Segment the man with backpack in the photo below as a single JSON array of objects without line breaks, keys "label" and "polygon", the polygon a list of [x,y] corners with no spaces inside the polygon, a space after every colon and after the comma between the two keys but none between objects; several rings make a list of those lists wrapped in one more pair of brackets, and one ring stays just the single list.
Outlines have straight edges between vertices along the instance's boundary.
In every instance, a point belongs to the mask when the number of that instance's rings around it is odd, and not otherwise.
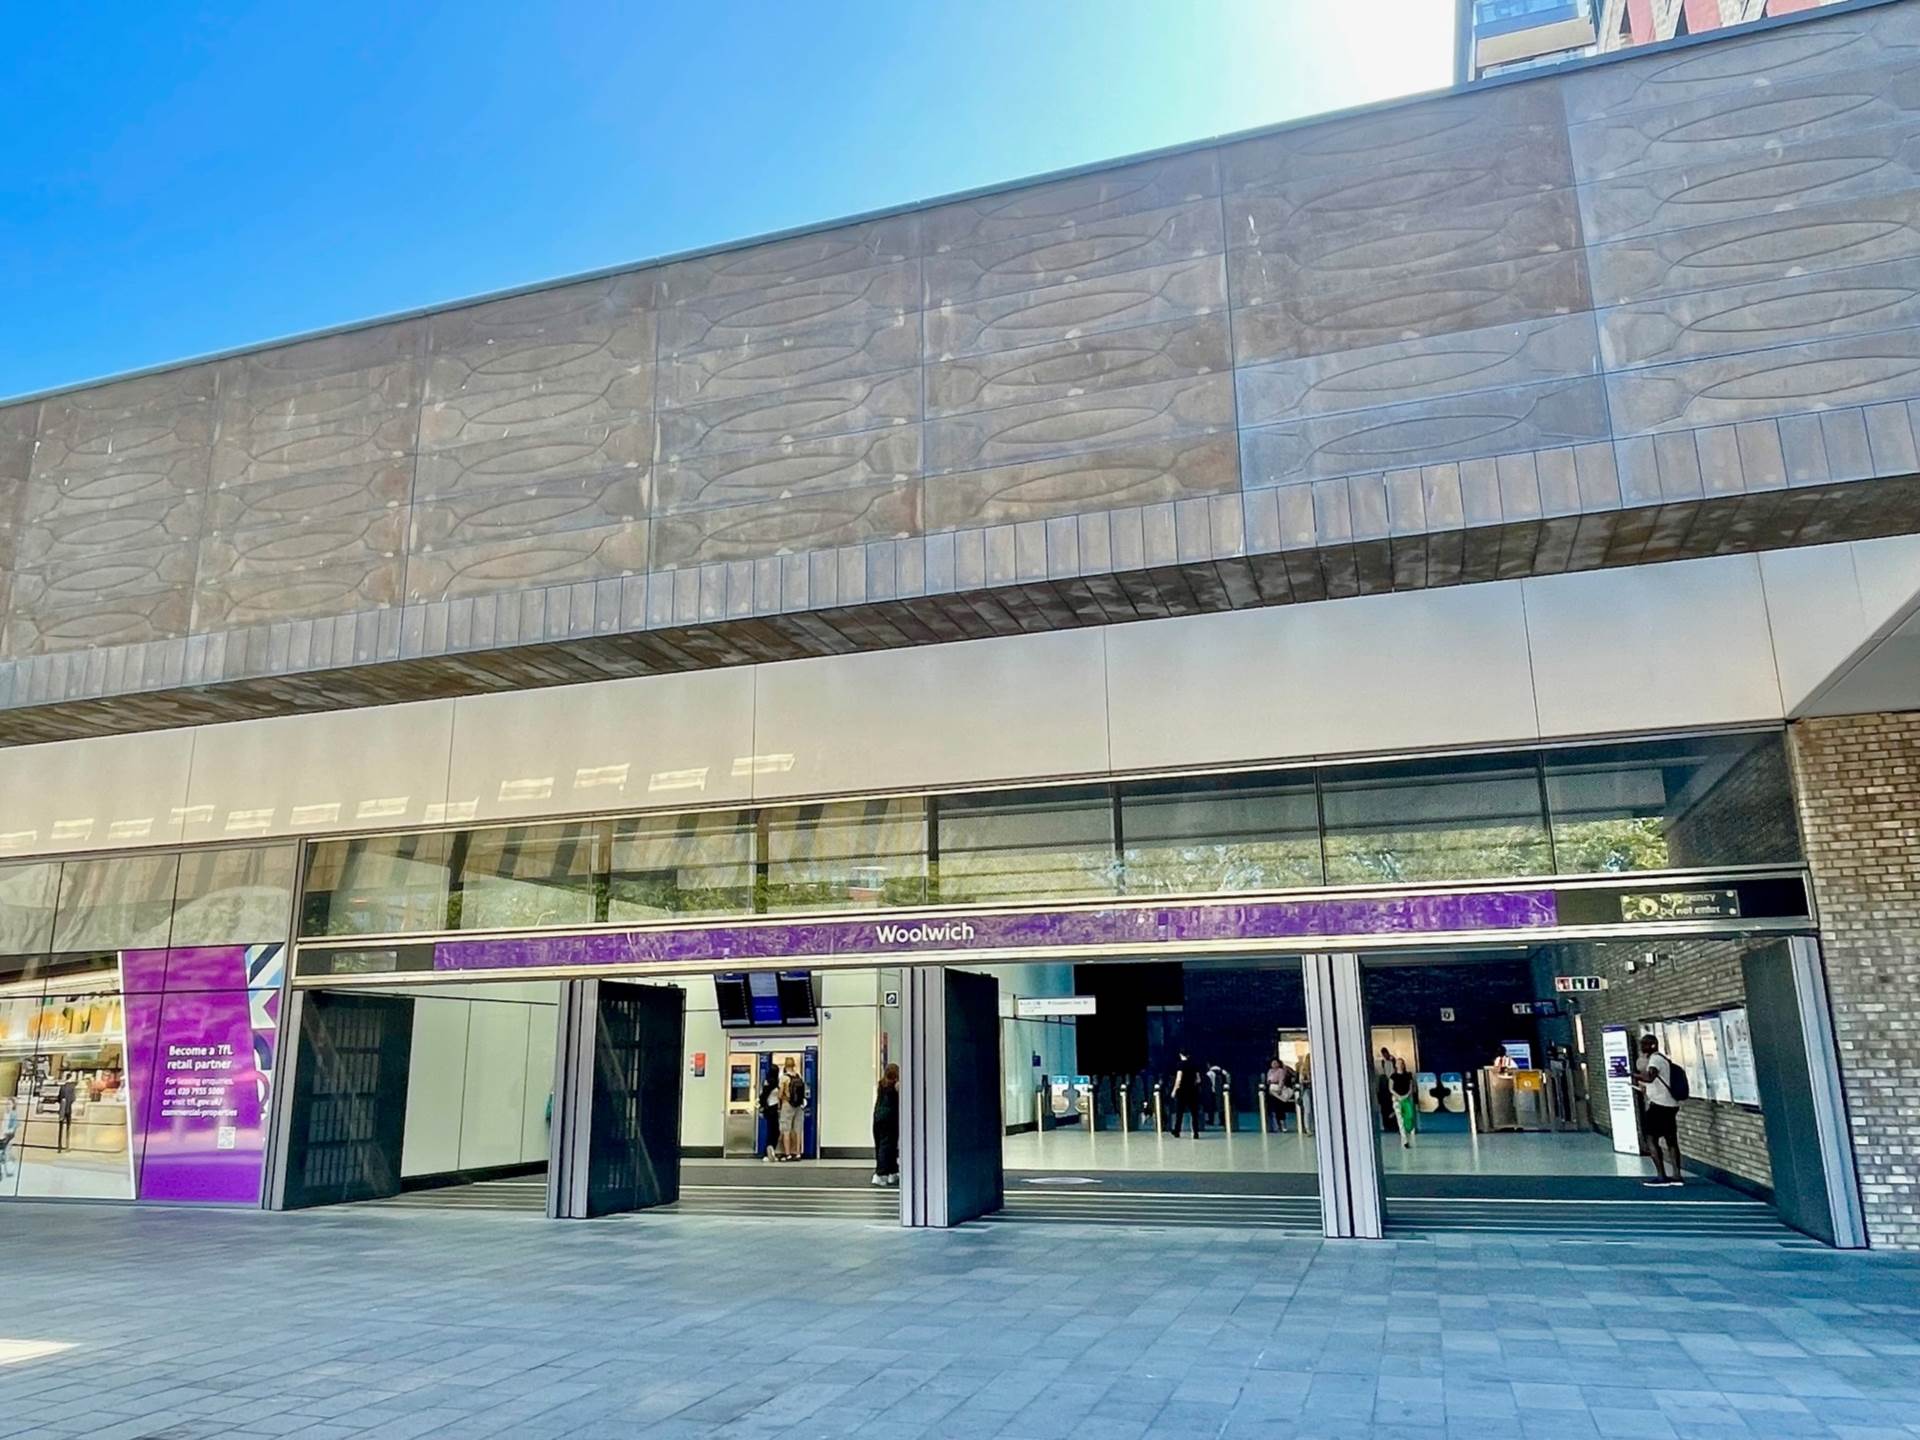
[{"label": "man with backpack", "polygon": [[[1677,1129],[1677,1122],[1681,1104],[1691,1093],[1685,1070],[1660,1053],[1657,1038],[1651,1034],[1643,1034],[1639,1046],[1644,1062],[1635,1072],[1635,1087],[1642,1095],[1645,1134],[1657,1177],[1642,1183],[1651,1188],[1670,1188],[1684,1185]],[[1662,1150],[1663,1142],[1671,1162],[1671,1177]]]}]

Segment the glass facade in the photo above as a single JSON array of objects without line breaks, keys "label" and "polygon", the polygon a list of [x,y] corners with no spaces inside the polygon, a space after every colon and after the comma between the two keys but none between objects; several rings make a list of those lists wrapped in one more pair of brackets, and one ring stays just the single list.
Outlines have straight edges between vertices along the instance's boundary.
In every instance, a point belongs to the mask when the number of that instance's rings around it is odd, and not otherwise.
[{"label": "glass facade", "polygon": [[1108,786],[1077,787],[941,797],[937,803],[938,871],[939,900],[946,902],[1013,902],[1109,895],[1118,892],[1113,793]]},{"label": "glass facade", "polygon": [[0,866],[0,1196],[75,1197],[258,1203],[297,847],[281,845]]},{"label": "glass facade", "polygon": [[1324,883],[1316,779],[1311,771],[1131,782],[1119,786],[1122,882],[1128,895],[1199,893],[1313,887]]},{"label": "glass facade", "polygon": [[1531,757],[1473,757],[1347,767],[1327,772],[1321,783],[1328,882],[1337,885],[1413,883],[1546,875],[1554,872],[1538,767]]},{"label": "glass facade", "polygon": [[[308,845],[301,934],[310,938],[632,923],[962,904],[996,904],[1524,879],[1796,863],[1801,855],[1781,734],[1760,733],[945,795],[903,796],[314,842]],[[171,860],[153,870],[61,880],[92,898],[85,919],[91,944],[123,944],[152,933]],[[10,884],[22,903],[0,919],[25,934],[48,924],[44,867],[22,867]]]},{"label": "glass facade", "polygon": [[639,816],[617,822],[612,838],[608,920],[627,921],[687,917],[711,917],[753,913],[758,823],[752,811],[722,810],[676,815]]},{"label": "glass facade", "polygon": [[593,923],[605,910],[597,904],[597,879],[605,874],[608,839],[605,826],[575,823],[550,826],[515,826],[460,834],[449,852],[449,928],[472,930],[561,926]]},{"label": "glass facade", "polygon": [[868,800],[784,807],[764,812],[766,867],[762,909],[773,913],[923,905],[929,900],[928,803],[920,797],[891,797]]}]

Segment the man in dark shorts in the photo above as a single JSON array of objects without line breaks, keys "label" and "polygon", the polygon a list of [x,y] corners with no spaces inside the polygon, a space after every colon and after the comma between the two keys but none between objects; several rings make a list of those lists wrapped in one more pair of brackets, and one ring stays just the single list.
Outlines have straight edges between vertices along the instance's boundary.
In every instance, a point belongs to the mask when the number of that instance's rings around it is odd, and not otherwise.
[{"label": "man in dark shorts", "polygon": [[1656,1170],[1656,1178],[1642,1183],[1651,1188],[1671,1188],[1683,1185],[1677,1125],[1681,1102],[1672,1093],[1672,1064],[1659,1052],[1657,1038],[1647,1033],[1640,1041],[1642,1065],[1635,1073],[1635,1086],[1642,1094],[1644,1126],[1651,1158]]}]

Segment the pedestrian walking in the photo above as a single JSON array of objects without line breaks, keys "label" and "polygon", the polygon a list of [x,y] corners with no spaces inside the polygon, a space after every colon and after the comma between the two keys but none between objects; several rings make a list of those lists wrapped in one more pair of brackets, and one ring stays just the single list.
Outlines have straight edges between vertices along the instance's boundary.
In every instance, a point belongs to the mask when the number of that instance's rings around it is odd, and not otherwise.
[{"label": "pedestrian walking", "polygon": [[1396,1059],[1393,1071],[1389,1078],[1389,1087],[1393,1096],[1395,1121],[1404,1148],[1411,1148],[1416,1119],[1416,1104],[1414,1094],[1414,1077],[1404,1061]]},{"label": "pedestrian walking", "polygon": [[1172,1132],[1177,1138],[1181,1133],[1181,1123],[1183,1116],[1190,1118],[1193,1138],[1198,1139],[1203,1129],[1201,1085],[1201,1072],[1186,1052],[1181,1051],[1174,1076],[1171,1097],[1173,1111]]}]

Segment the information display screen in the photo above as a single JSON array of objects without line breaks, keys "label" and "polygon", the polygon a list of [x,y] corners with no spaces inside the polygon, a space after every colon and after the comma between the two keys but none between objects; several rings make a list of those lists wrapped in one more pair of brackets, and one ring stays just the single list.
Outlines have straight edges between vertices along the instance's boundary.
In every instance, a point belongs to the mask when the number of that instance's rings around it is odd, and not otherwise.
[{"label": "information display screen", "polygon": [[723,1029],[776,1028],[816,1025],[817,1019],[812,971],[757,971],[719,974],[714,979],[720,1022]]}]

